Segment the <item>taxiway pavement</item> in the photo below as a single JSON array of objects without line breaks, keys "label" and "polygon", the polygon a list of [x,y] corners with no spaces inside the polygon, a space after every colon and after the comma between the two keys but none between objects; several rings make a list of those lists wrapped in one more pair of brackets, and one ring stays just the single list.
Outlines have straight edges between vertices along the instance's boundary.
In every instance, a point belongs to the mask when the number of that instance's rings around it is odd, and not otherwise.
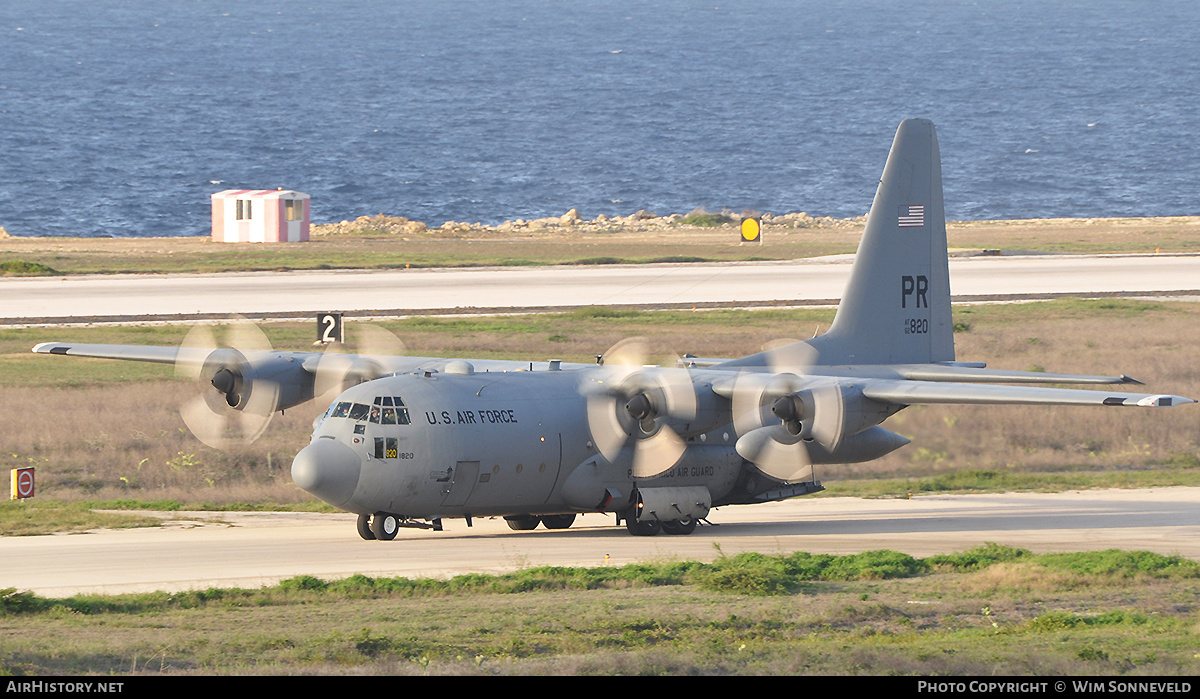
[{"label": "taxiway pavement", "polygon": [[514,532],[501,520],[476,520],[473,529],[460,520],[447,521],[445,531],[403,530],[394,542],[362,541],[355,531],[354,515],[298,513],[167,513],[177,519],[161,527],[45,536],[0,537],[0,587],[14,587],[54,598],[93,592],[105,593],[261,586],[304,573],[330,580],[359,573],[371,576],[444,577],[470,572],[501,573],[538,565],[599,566],[665,559],[711,560],[720,553],[805,551],[842,554],[889,548],[920,557],[963,550],[989,542],[1022,547],[1038,552],[1120,549],[1145,550],[1200,559],[1200,488],[1175,487],[1131,490],[1094,490],[1047,494],[932,495],[910,499],[804,498],[760,505],[717,508],[709,516],[716,526],[698,528],[691,536],[633,537],[606,515],[583,515],[570,530]]},{"label": "taxiway pavement", "polygon": [[[319,271],[196,275],[91,275],[39,278],[0,278],[0,325],[98,320],[221,318],[236,314],[251,318],[313,315],[324,312],[393,316],[414,312],[470,313],[600,306],[685,307],[692,305],[771,305],[836,303],[847,281],[853,256],[772,262],[572,266],[520,268]],[[1046,298],[1067,295],[1087,296],[1185,294],[1200,296],[1200,255],[1034,255],[955,257],[950,260],[951,293],[959,300]]]}]

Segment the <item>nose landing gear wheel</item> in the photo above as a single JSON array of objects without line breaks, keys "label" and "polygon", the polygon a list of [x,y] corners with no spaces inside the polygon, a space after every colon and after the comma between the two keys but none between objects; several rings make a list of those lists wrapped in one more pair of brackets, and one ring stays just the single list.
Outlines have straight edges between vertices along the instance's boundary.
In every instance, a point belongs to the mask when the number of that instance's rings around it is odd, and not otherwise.
[{"label": "nose landing gear wheel", "polygon": [[399,528],[398,518],[394,515],[382,512],[378,512],[371,518],[370,529],[376,539],[384,541],[394,540]]},{"label": "nose landing gear wheel", "polygon": [[357,531],[361,538],[365,540],[375,540],[376,538],[375,534],[371,531],[370,520],[372,515],[366,514],[359,514],[357,521]]}]

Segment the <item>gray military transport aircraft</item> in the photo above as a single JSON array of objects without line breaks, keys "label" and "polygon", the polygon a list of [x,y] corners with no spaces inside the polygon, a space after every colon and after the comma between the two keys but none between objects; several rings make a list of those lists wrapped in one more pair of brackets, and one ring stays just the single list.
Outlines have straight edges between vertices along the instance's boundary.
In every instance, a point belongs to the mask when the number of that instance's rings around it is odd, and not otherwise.
[{"label": "gray military transport aircraft", "polygon": [[260,335],[243,333],[232,348],[219,348],[202,332],[193,331],[181,348],[47,342],[33,348],[38,353],[170,363],[196,380],[202,392],[181,411],[196,437],[216,448],[254,440],[274,413],[311,400],[336,396],[315,423],[311,442],[296,455],[290,471],[297,486],[334,506],[359,515],[358,530],[363,539],[392,540],[401,526],[439,529],[444,518],[504,517],[514,530],[568,528],[578,513],[610,512],[635,535],[690,534],[714,507],[775,501],[822,490],[813,465],[872,461],[910,442],[880,425],[890,416],[914,404],[1035,404],[1161,407],[1195,402],[1178,396],[1023,385],[1028,384],[1131,384],[1134,379],[985,369],[985,364],[955,362],[939,150],[932,122],[910,118],[898,128],[845,292],[828,333],[733,360],[685,358],[673,367],[646,366],[637,342],[623,342],[603,355],[598,365],[391,356],[383,350],[353,354],[272,351]]}]

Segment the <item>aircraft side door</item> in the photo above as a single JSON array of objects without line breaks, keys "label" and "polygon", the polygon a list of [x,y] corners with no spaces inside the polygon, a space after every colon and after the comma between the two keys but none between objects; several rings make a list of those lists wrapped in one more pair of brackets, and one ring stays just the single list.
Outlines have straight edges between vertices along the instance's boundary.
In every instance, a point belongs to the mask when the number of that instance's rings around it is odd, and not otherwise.
[{"label": "aircraft side door", "polygon": [[480,467],[480,461],[458,461],[452,469],[444,490],[445,496],[442,502],[443,507],[459,507],[464,505],[473,491],[479,479]]}]

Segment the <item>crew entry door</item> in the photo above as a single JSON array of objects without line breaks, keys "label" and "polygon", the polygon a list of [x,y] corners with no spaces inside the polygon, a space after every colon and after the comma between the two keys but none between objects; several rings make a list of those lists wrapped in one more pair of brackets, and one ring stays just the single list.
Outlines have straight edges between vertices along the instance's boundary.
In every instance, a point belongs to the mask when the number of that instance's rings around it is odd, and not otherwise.
[{"label": "crew entry door", "polygon": [[464,505],[472,493],[479,478],[480,466],[480,461],[458,461],[453,468],[445,492],[445,497],[441,505],[448,507],[456,507]]}]

